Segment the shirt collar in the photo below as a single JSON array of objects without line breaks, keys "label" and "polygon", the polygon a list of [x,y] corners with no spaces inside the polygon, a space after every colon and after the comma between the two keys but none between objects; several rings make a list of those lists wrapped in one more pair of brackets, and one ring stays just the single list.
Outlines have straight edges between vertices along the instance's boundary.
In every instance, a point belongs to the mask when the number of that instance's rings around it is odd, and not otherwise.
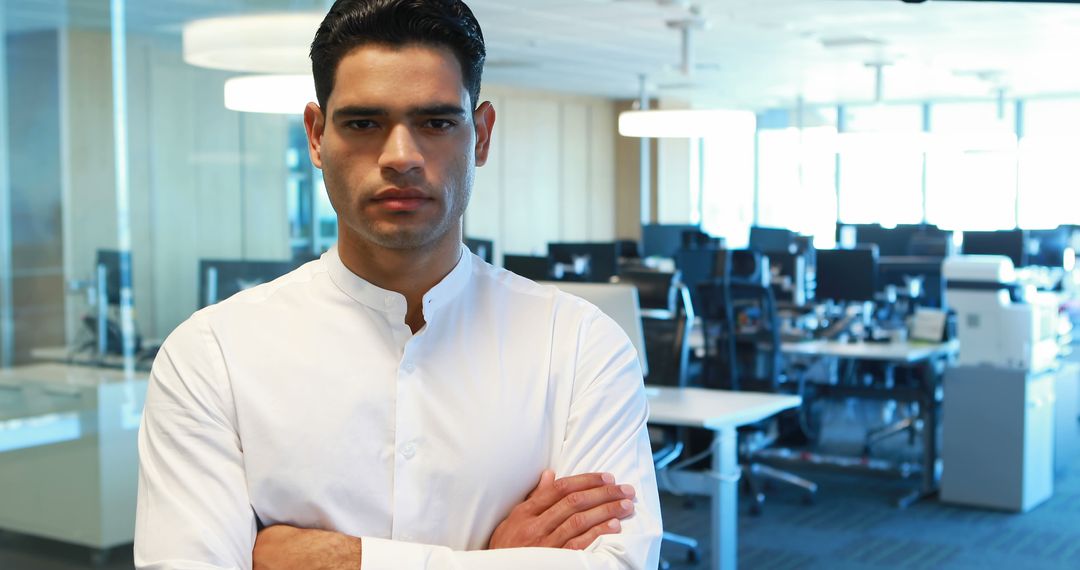
[{"label": "shirt collar", "polygon": [[[405,297],[399,293],[378,287],[356,275],[342,262],[336,244],[321,256],[328,269],[329,276],[336,286],[352,299],[377,311],[405,314],[407,307]],[[423,308],[425,319],[455,298],[469,283],[472,272],[472,255],[462,243],[459,261],[450,273],[424,295]]]}]

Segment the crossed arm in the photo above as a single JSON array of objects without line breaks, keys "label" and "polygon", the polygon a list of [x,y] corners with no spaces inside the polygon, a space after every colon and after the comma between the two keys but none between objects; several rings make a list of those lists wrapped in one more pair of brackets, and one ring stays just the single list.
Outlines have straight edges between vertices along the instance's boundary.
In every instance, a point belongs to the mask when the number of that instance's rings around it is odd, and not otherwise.
[{"label": "crossed arm", "polygon": [[[610,473],[591,473],[556,479],[553,471],[545,470],[537,486],[522,503],[518,504],[495,530],[488,545],[489,549],[536,547],[583,550],[600,536],[618,533],[621,528],[620,520],[632,515],[635,491],[632,486],[617,484]],[[304,568],[324,570],[354,570],[361,567],[363,539],[329,531],[303,529],[282,525],[274,525],[258,532],[253,553],[253,570],[270,570]]]}]

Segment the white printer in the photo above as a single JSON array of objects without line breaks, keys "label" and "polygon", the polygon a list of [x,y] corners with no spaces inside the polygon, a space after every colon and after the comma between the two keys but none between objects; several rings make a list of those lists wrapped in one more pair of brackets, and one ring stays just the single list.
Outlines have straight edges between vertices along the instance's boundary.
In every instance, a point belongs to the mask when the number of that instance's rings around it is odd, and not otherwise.
[{"label": "white printer", "polygon": [[1017,280],[1014,265],[1008,257],[989,255],[956,255],[946,259],[943,266],[943,275],[946,281],[948,305],[957,313],[957,334],[961,344],[957,365],[985,365],[1039,372],[1054,367],[1059,355],[1058,339],[1059,299],[1054,294],[1023,287]]}]

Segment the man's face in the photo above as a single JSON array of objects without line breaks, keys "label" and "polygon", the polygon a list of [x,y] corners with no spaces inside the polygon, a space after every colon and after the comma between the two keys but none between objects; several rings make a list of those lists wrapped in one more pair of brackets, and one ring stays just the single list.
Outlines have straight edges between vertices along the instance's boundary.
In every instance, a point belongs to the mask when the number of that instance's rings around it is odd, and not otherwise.
[{"label": "man's face", "polygon": [[461,219],[470,198],[475,166],[485,163],[495,114],[487,102],[473,113],[457,59],[448,49],[417,45],[394,47],[374,44],[360,47],[347,54],[337,67],[334,88],[324,110],[311,103],[305,113],[312,161],[323,170],[328,196],[337,213],[342,237],[390,249],[427,249],[445,239],[459,240]]}]

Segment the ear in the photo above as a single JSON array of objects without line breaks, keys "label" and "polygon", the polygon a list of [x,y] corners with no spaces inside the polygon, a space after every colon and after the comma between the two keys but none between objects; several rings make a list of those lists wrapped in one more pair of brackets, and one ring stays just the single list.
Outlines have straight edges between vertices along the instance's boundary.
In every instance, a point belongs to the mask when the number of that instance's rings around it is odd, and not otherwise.
[{"label": "ear", "polygon": [[311,160],[315,167],[322,169],[321,147],[323,134],[325,127],[325,117],[321,109],[315,102],[309,102],[304,111],[304,123],[308,141],[308,149]]},{"label": "ear", "polygon": [[496,115],[494,108],[490,102],[484,102],[476,110],[473,115],[476,132],[475,160],[476,166],[482,166],[486,163],[489,153],[493,128],[495,123]]}]

